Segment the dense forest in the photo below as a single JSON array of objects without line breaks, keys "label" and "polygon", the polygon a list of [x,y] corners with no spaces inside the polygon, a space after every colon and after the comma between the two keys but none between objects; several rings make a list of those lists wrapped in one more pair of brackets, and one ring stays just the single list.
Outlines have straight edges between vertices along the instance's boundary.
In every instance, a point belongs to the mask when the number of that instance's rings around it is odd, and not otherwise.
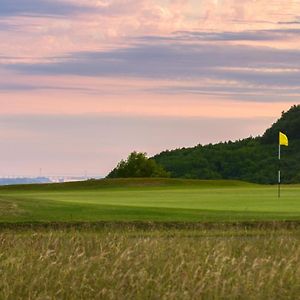
[{"label": "dense forest", "polygon": [[229,141],[224,143],[204,145],[200,145],[190,148],[183,148],[170,151],[165,151],[153,157],[155,161],[171,174],[171,177],[209,179],[236,179],[259,183],[277,183],[278,157],[278,135],[279,131],[286,133],[290,141],[289,147],[282,147],[282,156],[281,165],[283,181],[286,183],[293,183],[300,182],[300,105],[294,105],[288,112],[283,112],[281,118],[268,129],[262,136],[253,138],[251,137],[233,142]]}]

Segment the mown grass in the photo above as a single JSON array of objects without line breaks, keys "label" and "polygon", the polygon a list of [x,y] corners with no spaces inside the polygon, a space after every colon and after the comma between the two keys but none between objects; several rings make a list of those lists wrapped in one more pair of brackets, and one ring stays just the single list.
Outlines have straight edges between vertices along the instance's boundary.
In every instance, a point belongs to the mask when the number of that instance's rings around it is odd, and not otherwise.
[{"label": "mown grass", "polygon": [[276,186],[267,186],[257,185],[235,181],[213,181],[166,179],[123,179],[121,180],[98,180],[76,183],[36,185],[5,187],[0,187],[0,206],[16,208],[13,210],[4,208],[0,216],[0,222],[56,222],[89,221],[93,222],[100,221],[137,221],[220,222],[276,220],[300,220],[300,186],[282,186],[282,198],[278,200]]},{"label": "mown grass", "polygon": [[231,227],[226,230],[218,229],[177,230],[173,229],[163,230],[139,230],[133,227],[115,228],[96,230],[87,229],[77,230],[1,230],[0,235],[0,299],[208,299],[299,299],[300,291],[300,230],[272,229],[243,229]]}]

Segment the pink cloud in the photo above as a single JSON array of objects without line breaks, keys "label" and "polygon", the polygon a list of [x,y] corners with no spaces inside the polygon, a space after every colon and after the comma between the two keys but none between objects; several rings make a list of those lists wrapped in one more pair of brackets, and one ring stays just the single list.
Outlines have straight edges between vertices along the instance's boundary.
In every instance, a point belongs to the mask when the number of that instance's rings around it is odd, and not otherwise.
[{"label": "pink cloud", "polygon": [[[49,17],[12,16],[1,19],[0,24],[13,26],[13,30],[6,31],[0,30],[0,47],[2,52],[11,56],[26,57],[33,59],[37,59],[42,57],[62,55],[68,52],[98,50],[129,45],[133,41],[129,38],[147,35],[166,35],[179,30],[186,30],[239,31],[253,29],[271,29],[291,27],[296,25],[284,25],[280,22],[293,21],[300,12],[300,3],[292,0],[269,1],[263,0],[256,1],[248,0],[243,1],[227,0],[209,0],[201,1],[185,0],[167,1],[147,0],[135,1],[137,0],[87,1],[73,1],[69,3],[94,7],[94,13],[75,14],[72,18],[66,17]],[[299,46],[298,39],[293,39],[289,44],[274,42],[251,42],[251,44],[261,44],[282,47],[289,45],[291,47]]]},{"label": "pink cloud", "polygon": [[[94,173],[101,172],[105,173],[132,150],[148,151],[152,154],[168,148],[212,142],[227,139],[243,138],[249,134],[261,134],[270,121],[279,117],[280,113],[294,103],[293,99],[299,96],[299,86],[256,84],[247,80],[259,75],[265,76],[286,73],[299,74],[298,67],[293,65],[273,66],[245,64],[212,68],[212,72],[224,71],[224,78],[206,77],[188,77],[194,64],[186,66],[185,45],[193,44],[192,48],[198,49],[205,44],[223,46],[210,58],[213,62],[217,55],[222,56],[227,45],[238,45],[259,46],[280,49],[299,49],[300,43],[297,33],[286,32],[284,37],[262,40],[229,40],[196,41],[192,40],[172,41],[175,31],[214,32],[218,33],[254,30],[270,29],[299,28],[296,17],[300,15],[300,2],[290,0],[247,0],[243,1],[229,0],[110,0],[67,0],[71,3],[93,7],[93,12],[77,12],[71,16],[0,16],[0,120],[7,125],[0,135],[8,143],[1,150],[1,157],[7,157],[1,168],[15,172],[31,172],[44,164],[49,172],[63,171],[77,173],[86,168]],[[162,68],[171,70],[178,61],[185,67],[184,72],[168,77],[145,76],[141,73],[126,75],[127,68],[124,74],[93,76],[51,75],[45,74],[41,76],[19,71],[8,71],[6,64],[26,63],[30,64],[55,62],[61,65],[67,55],[69,60],[75,59],[70,53],[92,52],[97,53],[115,49],[135,49],[134,45],[143,43],[151,45],[151,40],[136,39],[143,36],[164,37],[170,38],[157,43],[183,48],[176,59]],[[247,97],[250,93],[257,98],[269,96],[268,100],[261,103],[250,101]],[[151,46],[145,52],[129,52],[130,57],[147,55],[151,59]],[[234,78],[226,77],[226,71],[237,74]],[[196,73],[202,70],[202,65],[195,65]],[[104,119],[94,128],[94,121]],[[83,115],[87,118],[76,123]],[[93,120],[87,127],[86,120]],[[112,120],[108,131],[105,127]],[[159,70],[161,60],[156,61]],[[164,53],[168,57],[169,47]],[[95,131],[90,134],[90,127]],[[95,139],[96,133],[100,139]]]},{"label": "pink cloud", "polygon": [[96,94],[88,97],[84,94],[76,92],[64,91],[30,91],[32,92],[13,93],[9,93],[1,97],[0,101],[1,109],[0,115],[21,115],[25,114],[34,115],[57,115],[61,114],[65,115],[96,114],[106,116],[168,117],[191,118],[197,117],[216,118],[237,118],[260,117],[271,117],[278,116],[279,113],[294,103],[281,102],[275,103],[255,103],[245,101],[241,102],[228,98],[205,95],[175,95],[153,95],[146,93],[138,93],[138,92],[120,95],[105,95],[101,96]]}]

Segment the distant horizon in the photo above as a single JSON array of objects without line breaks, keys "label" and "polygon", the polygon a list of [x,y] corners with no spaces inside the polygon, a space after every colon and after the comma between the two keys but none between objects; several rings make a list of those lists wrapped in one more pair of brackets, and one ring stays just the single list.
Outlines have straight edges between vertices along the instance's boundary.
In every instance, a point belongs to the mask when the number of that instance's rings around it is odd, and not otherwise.
[{"label": "distant horizon", "polygon": [[240,1],[228,0],[121,0],[88,0],[84,1],[70,0],[13,0],[2,0],[0,4],[0,164],[0,174],[26,174],[30,176],[38,175],[41,167],[46,174],[78,174],[82,173],[106,175],[121,160],[134,150],[144,152],[151,156],[165,150],[246,138],[260,135],[286,111],[300,100],[300,84],[298,79],[300,74],[300,3],[290,0],[244,0]]}]

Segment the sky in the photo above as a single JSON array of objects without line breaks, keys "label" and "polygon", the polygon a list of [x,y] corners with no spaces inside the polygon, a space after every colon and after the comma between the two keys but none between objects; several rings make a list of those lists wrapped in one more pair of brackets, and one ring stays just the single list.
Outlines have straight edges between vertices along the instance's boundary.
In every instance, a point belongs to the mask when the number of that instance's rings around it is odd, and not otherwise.
[{"label": "sky", "polygon": [[142,151],[151,156],[164,150],[239,139],[250,136],[260,135],[292,105],[299,103],[300,85],[300,0],[69,0],[0,0],[0,176],[38,176],[41,168],[44,175],[75,175],[104,176],[122,159],[126,158],[131,151]]}]

